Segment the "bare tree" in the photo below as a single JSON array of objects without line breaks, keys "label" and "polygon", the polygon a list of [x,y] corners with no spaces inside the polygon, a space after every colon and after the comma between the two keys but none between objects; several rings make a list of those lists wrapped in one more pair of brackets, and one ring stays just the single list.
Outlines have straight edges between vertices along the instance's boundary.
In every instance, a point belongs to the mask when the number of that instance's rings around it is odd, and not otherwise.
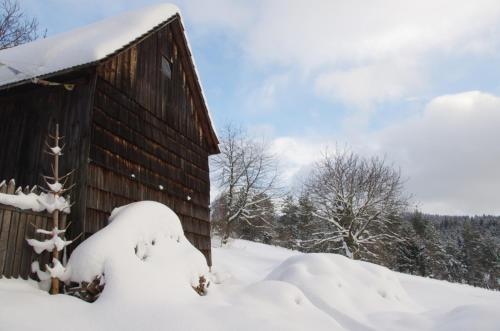
[{"label": "bare tree", "polygon": [[319,247],[342,251],[347,256],[351,258],[359,258],[361,253],[375,254],[369,249],[380,240],[397,239],[397,235],[391,231],[392,220],[404,210],[408,199],[404,194],[400,171],[388,166],[384,160],[376,157],[368,158],[363,158],[349,151],[342,151],[331,155],[327,153],[314,169],[307,187],[314,206],[314,214],[317,225],[317,229],[309,243],[313,247]]},{"label": "bare tree", "polygon": [[27,17],[21,8],[18,1],[14,0],[0,0],[0,49],[8,48],[37,39],[38,38],[46,33],[40,33],[38,21],[36,18]]},{"label": "bare tree", "polygon": [[236,129],[234,126],[228,125],[221,136],[220,153],[213,160],[213,177],[218,186],[219,193],[213,204],[214,208],[213,219],[215,228],[221,236],[222,243],[225,244],[237,225],[244,223],[249,226],[262,228],[271,227],[271,220],[267,219],[271,213],[269,209],[273,206],[270,202],[277,192],[277,162],[275,157],[270,154],[265,143],[251,138],[240,129]]}]

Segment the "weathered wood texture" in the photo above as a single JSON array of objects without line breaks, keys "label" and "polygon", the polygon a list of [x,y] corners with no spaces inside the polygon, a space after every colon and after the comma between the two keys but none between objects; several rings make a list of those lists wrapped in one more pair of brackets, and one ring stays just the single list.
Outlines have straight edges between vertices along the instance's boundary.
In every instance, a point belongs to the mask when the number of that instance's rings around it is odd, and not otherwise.
[{"label": "weathered wood texture", "polygon": [[[27,245],[26,238],[34,238],[40,240],[46,239],[40,234],[35,233],[35,227],[48,230],[51,228],[51,215],[45,212],[35,212],[28,210],[21,210],[13,207],[0,204],[0,276],[7,277],[20,277],[27,279],[31,273],[31,263],[37,259],[41,266],[48,263],[50,255],[48,253],[39,255],[35,253],[31,246]],[[17,189],[13,180],[8,183],[10,184],[0,185],[0,193],[14,194]],[[30,189],[25,188],[25,192]]]},{"label": "weathered wood texture", "polygon": [[[137,200],[153,200],[161,202],[172,208],[181,219],[187,238],[204,253],[211,264],[210,245],[209,196],[210,190],[208,156],[216,150],[210,138],[209,120],[204,111],[204,104],[179,22],[175,21],[136,44],[120,52],[97,67],[97,80],[93,110],[87,197],[87,221],[85,231],[91,233],[104,226],[110,211],[117,206]],[[165,73],[165,68],[170,74]]]},{"label": "weathered wood texture", "polygon": [[86,190],[86,175],[90,141],[90,122],[92,98],[95,82],[95,75],[91,72],[84,71],[75,73],[71,76],[59,77],[58,80],[75,83],[75,90],[67,91],[62,86],[46,87],[32,84],[0,92],[0,139],[1,143],[0,152],[0,178],[15,178],[18,184],[24,186],[28,185],[43,184],[41,175],[48,175],[52,173],[50,166],[50,156],[44,152],[46,143],[51,142],[47,135],[54,132],[55,124],[59,123],[66,145],[61,163],[61,173],[66,173],[72,169],[76,170],[71,181],[78,185],[71,193],[73,203],[72,214],[75,221],[72,227],[72,236],[78,235],[83,229],[82,224],[79,220],[84,219]]}]

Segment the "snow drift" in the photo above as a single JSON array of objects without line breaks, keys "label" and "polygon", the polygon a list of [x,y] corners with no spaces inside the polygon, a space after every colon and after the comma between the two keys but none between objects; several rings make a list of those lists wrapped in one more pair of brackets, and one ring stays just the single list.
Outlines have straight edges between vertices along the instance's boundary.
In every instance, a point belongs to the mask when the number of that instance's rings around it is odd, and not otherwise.
[{"label": "snow drift", "polygon": [[185,238],[179,218],[174,212],[164,205],[157,202],[147,201],[133,203],[116,209],[112,213],[107,226],[90,237],[77,247],[69,259],[67,268],[70,273],[70,280],[76,282],[90,282],[97,277],[102,277],[106,285],[100,300],[108,298],[112,300],[123,300],[128,298],[132,300],[149,299],[160,296],[176,296],[179,300],[196,294],[192,287],[197,287],[201,276],[208,277],[208,268],[204,256]]},{"label": "snow drift", "polygon": [[277,280],[292,284],[303,291],[305,297],[317,307],[338,321],[346,327],[359,327],[361,323],[371,325],[368,316],[380,312],[413,312],[422,310],[408,295],[393,272],[386,268],[374,264],[351,260],[343,256],[332,254],[306,254],[292,257],[286,260],[269,274],[266,279],[271,280]]}]

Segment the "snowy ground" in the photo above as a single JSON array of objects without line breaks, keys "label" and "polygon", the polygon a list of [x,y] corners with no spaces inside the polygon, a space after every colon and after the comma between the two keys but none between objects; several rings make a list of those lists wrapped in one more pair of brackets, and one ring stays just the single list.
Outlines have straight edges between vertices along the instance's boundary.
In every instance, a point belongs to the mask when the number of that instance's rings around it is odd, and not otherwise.
[{"label": "snowy ground", "polygon": [[313,305],[341,325],[340,330],[448,330],[453,331],[464,330],[500,330],[500,292],[490,291],[478,288],[393,272],[385,268],[372,264],[349,260],[341,256],[329,254],[302,254],[276,247],[236,239],[229,247],[214,248],[214,257],[217,267],[215,271],[224,270],[233,275],[220,287],[240,287],[258,282],[264,277],[268,279],[278,279],[296,285]]},{"label": "snowy ground", "polygon": [[[99,300],[92,304],[64,295],[51,296],[38,289],[38,283],[19,280],[0,279],[0,330],[219,330],[445,330],[500,330],[500,293],[461,285],[395,273],[377,265],[349,260],[341,256],[330,254],[302,254],[276,247],[239,240],[235,240],[225,247],[214,247],[214,267],[210,275],[212,282],[207,296],[198,296],[191,287],[198,275],[206,273],[206,269],[200,262],[200,254],[181,236],[176,222],[167,225],[154,221],[148,223],[155,231],[140,231],[135,225],[134,217],[144,218],[144,211],[158,207],[144,204],[133,210],[124,209],[116,213],[109,229],[85,244],[77,255],[91,261],[87,270],[104,271],[107,281],[105,291]],[[118,232],[123,240],[119,249],[114,249],[109,241]],[[137,251],[125,249],[128,244],[133,244],[138,237],[142,247]],[[75,270],[85,267],[80,260],[73,263]],[[160,208],[157,214],[165,218],[165,211]],[[87,278],[80,269],[78,277]]]}]

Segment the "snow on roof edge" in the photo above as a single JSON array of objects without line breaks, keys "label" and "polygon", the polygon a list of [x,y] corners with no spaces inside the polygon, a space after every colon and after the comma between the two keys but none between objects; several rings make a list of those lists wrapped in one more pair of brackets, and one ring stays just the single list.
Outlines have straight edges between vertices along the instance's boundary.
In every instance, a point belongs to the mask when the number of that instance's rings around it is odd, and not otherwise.
[{"label": "snow on roof edge", "polygon": [[202,99],[207,111],[208,118],[211,124],[211,127],[215,135],[215,138],[218,144],[219,143],[217,130],[215,126],[213,118],[211,114],[205,93],[205,90],[202,84],[200,77],[201,77],[198,70],[192,50],[192,48],[187,34],[185,30],[183,20],[179,10],[179,18],[187,46],[188,51],[190,56],[193,68],[195,72],[195,76],[201,92]]}]

